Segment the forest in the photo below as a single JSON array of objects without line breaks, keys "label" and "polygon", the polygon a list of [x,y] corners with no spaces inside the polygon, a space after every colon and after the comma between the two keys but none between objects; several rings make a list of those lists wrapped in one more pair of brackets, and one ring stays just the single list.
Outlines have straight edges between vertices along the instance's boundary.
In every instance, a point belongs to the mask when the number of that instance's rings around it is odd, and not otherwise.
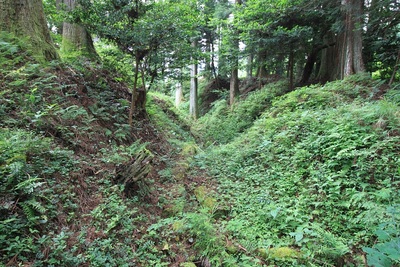
[{"label": "forest", "polygon": [[400,1],[392,0],[0,0],[0,267],[28,266],[41,267],[73,266],[204,267],[302,266],[307,267],[398,267],[400,261]]}]

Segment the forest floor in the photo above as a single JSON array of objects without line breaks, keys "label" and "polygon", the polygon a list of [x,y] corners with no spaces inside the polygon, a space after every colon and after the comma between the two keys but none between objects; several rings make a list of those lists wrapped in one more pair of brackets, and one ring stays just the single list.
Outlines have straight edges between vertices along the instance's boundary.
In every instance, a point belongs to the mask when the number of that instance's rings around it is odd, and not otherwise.
[{"label": "forest floor", "polygon": [[[165,133],[158,128],[154,121],[148,116],[139,115],[135,120],[133,129],[121,140],[114,140],[119,146],[128,146],[137,141],[144,144],[153,156],[151,163],[151,172],[141,181],[125,184],[122,197],[127,199],[135,197],[139,198],[139,205],[135,206],[137,213],[148,218],[135,224],[136,229],[134,235],[136,239],[149,238],[143,235],[148,231],[149,227],[157,223],[160,219],[164,219],[183,211],[196,210],[199,206],[194,192],[196,188],[204,187],[212,191],[215,187],[215,183],[204,171],[198,169],[189,171],[191,159],[196,152],[196,146],[189,145],[187,149],[171,145]],[[110,115],[106,120],[96,119],[92,123],[79,125],[79,120],[72,123],[76,129],[86,127],[92,130],[90,136],[75,131],[75,140],[61,137],[51,129],[72,126],[68,120],[53,121],[54,125],[46,125],[45,135],[53,137],[64,147],[71,147],[71,143],[78,144],[73,146],[75,154],[79,157],[77,171],[72,175],[73,191],[69,194],[77,196],[76,203],[79,207],[80,213],[76,214],[75,220],[58,217],[59,222],[58,229],[68,228],[76,230],[76,235],[72,235],[68,242],[70,250],[77,243],[80,229],[91,228],[93,221],[90,215],[104,199],[101,185],[92,181],[99,181],[106,179],[115,174],[118,167],[113,164],[106,164],[99,158],[93,157],[96,153],[95,149],[103,149],[98,145],[110,143],[110,136],[104,135],[104,131],[96,131],[95,128],[111,129],[115,132],[120,119],[114,119]],[[108,86],[107,89],[114,93],[116,99],[130,101],[131,97],[129,90],[125,85],[114,81],[111,74],[106,71],[89,70],[90,75],[86,77],[79,76],[70,68],[57,69],[57,83],[69,85],[68,89],[61,92],[64,96],[68,95],[69,106],[75,106],[80,107],[90,112],[92,106],[96,104],[94,99],[88,95],[85,85],[98,83],[100,76]],[[178,238],[154,244],[158,250],[166,254],[171,266],[178,266],[190,258],[194,261],[198,260],[198,266],[203,266],[194,249],[192,239],[188,236],[183,239]],[[160,107],[165,107],[163,112],[169,116],[170,120],[177,124],[181,123],[175,115],[169,111],[163,99],[154,99]],[[93,230],[86,237],[87,241],[108,236],[101,229]],[[168,168],[172,169],[172,179],[164,179],[159,175]],[[185,198],[184,208],[175,200]],[[65,214],[64,207],[60,206],[60,214]],[[125,165],[134,162],[134,157]],[[92,175],[91,182],[86,181]],[[162,197],[164,204],[159,204]]]},{"label": "forest floor", "polygon": [[[170,143],[166,133],[156,125],[154,119],[147,115],[135,116],[133,128],[126,124],[131,96],[126,85],[115,80],[112,73],[96,65],[83,63],[78,70],[67,64],[61,64],[45,67],[28,63],[32,59],[23,54],[18,64],[10,64],[10,69],[4,69],[0,76],[2,89],[14,83],[19,83],[19,87],[1,92],[4,98],[1,102],[3,119],[2,129],[18,128],[33,132],[42,138],[50,138],[53,146],[71,152],[72,168],[68,175],[56,171],[49,176],[48,187],[54,186],[47,195],[40,195],[49,199],[58,196],[55,205],[46,204],[47,212],[54,214],[47,225],[32,226],[30,223],[18,231],[38,231],[41,236],[55,239],[63,237],[65,245],[58,253],[51,242],[36,246],[35,251],[14,254],[12,250],[3,256],[5,266],[41,264],[33,255],[42,253],[42,262],[52,262],[67,266],[69,260],[80,266],[106,266],[108,261],[113,266],[121,266],[121,262],[138,266],[152,266],[150,258],[154,257],[173,266],[180,266],[181,262],[198,260],[191,236],[174,237],[149,236],[149,227],[164,219],[174,216],[183,211],[195,210],[199,206],[194,191],[200,187],[212,190],[214,182],[201,170],[190,170],[190,161],[197,147],[193,142],[185,148]],[[150,161],[138,165],[151,165],[148,175],[139,181],[132,181],[125,177],[116,178],[134,163],[142,152],[149,156]],[[105,249],[111,254],[119,242],[124,243],[124,249],[131,249],[130,255],[141,254],[135,260],[135,256],[128,256],[130,263],[125,259],[117,260],[111,255],[101,263],[88,259],[98,253],[92,251],[92,255],[86,250],[93,244],[92,250]],[[172,121],[177,119],[174,114],[168,111],[167,103],[161,99],[154,99]],[[8,210],[9,216],[23,214],[22,209]],[[152,245],[146,252],[136,252],[140,246],[146,247],[150,241]],[[130,218],[120,218],[122,212],[130,210],[135,213],[128,212]],[[109,206],[110,198],[118,198],[116,206]],[[104,243],[111,238],[113,245],[104,248]],[[132,224],[128,228],[122,229],[127,220]],[[178,137],[183,145],[187,140],[183,137]],[[35,159],[28,160],[27,164],[36,164]],[[79,260],[73,260],[68,257],[83,258]]]}]

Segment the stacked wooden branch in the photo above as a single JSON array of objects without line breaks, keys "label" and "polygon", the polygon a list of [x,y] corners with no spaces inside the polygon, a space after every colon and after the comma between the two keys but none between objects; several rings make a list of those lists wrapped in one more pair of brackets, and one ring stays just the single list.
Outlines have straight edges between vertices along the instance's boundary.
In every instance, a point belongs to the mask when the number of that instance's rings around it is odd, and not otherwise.
[{"label": "stacked wooden branch", "polygon": [[115,182],[120,183],[125,185],[129,184],[134,183],[145,178],[150,172],[152,168],[152,162],[153,156],[150,152],[146,150],[141,150],[137,155],[137,156],[128,162],[117,167],[116,173],[116,177]]}]

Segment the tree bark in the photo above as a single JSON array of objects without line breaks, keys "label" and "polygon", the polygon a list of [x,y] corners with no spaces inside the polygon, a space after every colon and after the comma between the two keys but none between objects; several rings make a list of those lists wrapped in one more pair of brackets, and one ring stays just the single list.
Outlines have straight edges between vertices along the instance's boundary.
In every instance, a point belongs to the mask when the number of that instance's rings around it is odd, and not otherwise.
[{"label": "tree bark", "polygon": [[[62,37],[63,26],[63,22],[57,22],[55,26],[56,26],[56,29],[57,33],[61,35]],[[63,8],[63,0],[56,0],[56,10],[61,12]]]},{"label": "tree bark", "polygon": [[[310,78],[313,72],[315,63],[317,62],[318,55],[321,51],[322,49],[321,57],[320,70],[319,68],[318,79],[319,79],[320,73],[322,76],[322,72],[324,72],[324,77],[330,74],[327,72],[332,72],[333,67],[332,66],[328,67],[331,63],[329,62],[333,61],[328,56],[329,51],[327,50],[336,44],[333,42],[329,42],[324,40],[324,44],[319,46],[314,45],[311,52],[310,53],[307,57],[307,60],[305,65],[303,71],[302,77],[299,83],[300,85],[304,85],[308,84]],[[327,77],[329,78],[323,78],[327,80],[323,81],[319,80],[324,83],[328,81],[330,79],[329,76]]]},{"label": "tree bark", "polygon": [[266,49],[261,49],[261,50],[258,55],[257,60],[258,61],[257,63],[258,69],[257,67],[257,72],[256,76],[260,79],[262,79],[267,78],[267,77],[269,73],[267,69],[266,70],[266,65],[265,63],[267,58],[267,54],[268,54]]},{"label": "tree bark", "polygon": [[335,44],[335,38],[333,32],[328,32],[324,37],[324,43],[325,47],[321,50],[321,59],[320,66],[317,77],[317,80],[323,84],[329,81],[332,81],[338,78],[338,75],[337,75],[339,67],[337,58],[338,56],[337,41]]},{"label": "tree bark", "polygon": [[146,87],[145,70],[145,63],[143,62],[140,69],[141,71],[142,88],[140,91],[143,96],[141,100],[141,102],[139,102],[139,105],[141,109],[140,113],[146,114],[146,110],[147,92]]},{"label": "tree bark", "polygon": [[397,71],[400,64],[400,51],[399,49],[395,65],[393,68],[393,72],[391,77],[389,83],[388,83],[390,87],[392,85],[396,78]]},{"label": "tree bark", "polygon": [[341,39],[340,62],[340,69],[339,78],[342,79],[347,76],[365,71],[362,55],[362,13],[364,1],[362,0],[342,0],[342,9],[344,21],[344,30],[342,36],[338,37]]},{"label": "tree bark", "polygon": [[39,60],[53,60],[59,58],[56,50],[51,39],[44,14],[43,5],[41,0],[0,0],[0,31],[6,31],[20,37],[28,37],[35,57],[36,55]]},{"label": "tree bark", "polygon": [[234,66],[231,73],[230,84],[230,105],[233,105],[237,96],[239,96],[240,93],[239,88],[239,84],[238,69],[237,65],[235,66]]},{"label": "tree bark", "polygon": [[140,60],[139,55],[140,54],[136,53],[135,58],[135,65],[134,82],[131,94],[131,105],[128,120],[130,126],[132,127],[133,125],[133,116],[136,109],[137,108],[136,103],[138,96],[138,92],[137,88],[139,71]]},{"label": "tree bark", "polygon": [[[64,21],[63,26],[63,35],[62,46],[61,48],[63,52],[71,52],[78,51],[82,53],[82,54],[91,58],[96,58],[97,54],[95,50],[91,36],[87,30],[83,26],[76,22],[72,23]],[[73,11],[77,5],[76,0],[63,0],[64,5],[67,11]]]},{"label": "tree bark", "polygon": [[[190,76],[191,80],[190,81],[190,91],[189,108],[189,112],[192,118],[197,119],[198,117],[198,77],[197,79],[198,71],[198,66],[196,62],[193,61],[196,60],[192,58],[193,63],[192,64],[190,70]],[[198,42],[194,41],[192,43],[192,47],[195,48],[197,47],[197,43]]]},{"label": "tree bark", "polygon": [[212,42],[211,45],[211,68],[213,76],[214,79],[218,79],[218,76],[216,68],[215,59],[215,49],[214,42]]},{"label": "tree bark", "polygon": [[[239,41],[238,34],[239,36],[238,30],[234,28],[232,31],[233,36],[232,39],[233,52],[232,59],[232,65],[230,83],[230,105],[233,105],[237,96],[239,96],[240,93],[239,88],[239,79],[238,75],[239,61],[238,55],[239,53]],[[235,0],[236,5],[241,5],[243,1],[239,0]]]},{"label": "tree bark", "polygon": [[253,64],[254,56],[251,52],[248,56],[247,61],[247,70],[246,68],[247,73],[246,74],[248,79],[251,79],[253,76]]},{"label": "tree bark", "polygon": [[289,55],[288,69],[289,83],[289,91],[293,91],[294,89],[294,52],[292,48],[291,49]]},{"label": "tree bark", "polygon": [[214,77],[214,65],[213,67],[214,62],[212,61],[214,61],[213,56],[214,58],[213,51],[213,42],[212,33],[210,29],[206,29],[204,32],[205,44],[205,69],[204,73],[206,78],[209,79],[211,79],[211,77]]},{"label": "tree bark", "polygon": [[175,106],[178,108],[180,104],[181,104],[183,100],[183,96],[182,83],[180,81],[176,84],[175,97]]}]

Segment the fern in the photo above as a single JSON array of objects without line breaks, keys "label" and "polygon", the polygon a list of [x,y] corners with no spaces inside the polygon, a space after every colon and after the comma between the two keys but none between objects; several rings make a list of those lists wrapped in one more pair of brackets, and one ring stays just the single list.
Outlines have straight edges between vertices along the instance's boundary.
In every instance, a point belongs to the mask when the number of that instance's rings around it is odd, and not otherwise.
[{"label": "fern", "polygon": [[44,214],[47,210],[42,204],[35,199],[30,199],[23,202],[20,202],[19,204],[22,208],[24,212],[25,215],[29,221],[33,221],[36,220],[37,216],[36,215],[37,213],[42,214]]},{"label": "fern", "polygon": [[344,242],[345,242],[345,240],[341,238],[336,236],[330,232],[327,231],[323,229],[319,226],[314,226],[314,228],[319,236],[320,241],[321,240],[322,244],[320,244],[320,248],[318,252],[319,254],[334,258],[339,258],[341,257],[350,251],[348,247]]},{"label": "fern", "polygon": [[29,177],[30,178],[17,184],[15,187],[16,190],[21,190],[25,193],[28,194],[32,194],[36,188],[37,188],[44,184],[44,182],[38,182],[38,181],[43,179],[36,177],[33,178]]}]

